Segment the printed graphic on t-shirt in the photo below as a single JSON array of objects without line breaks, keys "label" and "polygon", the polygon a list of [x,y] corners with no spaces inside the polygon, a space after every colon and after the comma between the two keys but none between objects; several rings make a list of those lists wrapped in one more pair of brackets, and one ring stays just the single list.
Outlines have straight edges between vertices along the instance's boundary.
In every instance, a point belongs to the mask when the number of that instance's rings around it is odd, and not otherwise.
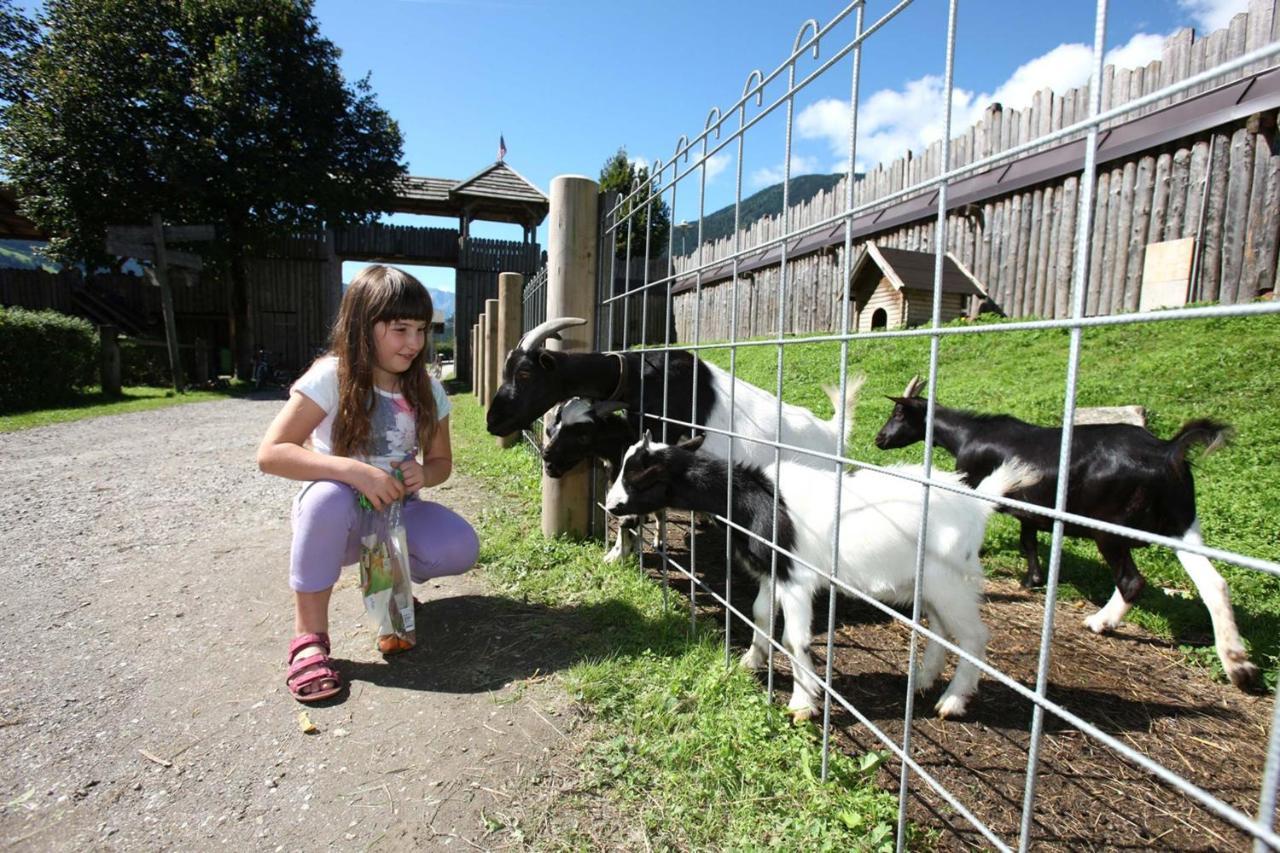
[{"label": "printed graphic on t-shirt", "polygon": [[401,396],[391,397],[376,393],[376,400],[371,416],[370,443],[370,462],[381,467],[389,467],[389,463],[402,461],[416,452],[416,421],[406,400]]}]

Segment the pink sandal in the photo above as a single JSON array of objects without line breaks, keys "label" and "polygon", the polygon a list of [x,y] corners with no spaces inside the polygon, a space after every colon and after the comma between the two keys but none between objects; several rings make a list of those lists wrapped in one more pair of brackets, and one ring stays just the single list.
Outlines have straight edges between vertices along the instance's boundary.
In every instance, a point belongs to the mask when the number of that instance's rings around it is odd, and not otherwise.
[{"label": "pink sandal", "polygon": [[[295,700],[305,703],[316,702],[333,696],[341,692],[343,685],[339,674],[333,667],[329,656],[330,640],[327,633],[309,633],[293,638],[288,650],[286,685]],[[306,646],[319,645],[324,652],[296,660],[297,653]],[[334,685],[327,688],[319,686],[327,681]]]}]

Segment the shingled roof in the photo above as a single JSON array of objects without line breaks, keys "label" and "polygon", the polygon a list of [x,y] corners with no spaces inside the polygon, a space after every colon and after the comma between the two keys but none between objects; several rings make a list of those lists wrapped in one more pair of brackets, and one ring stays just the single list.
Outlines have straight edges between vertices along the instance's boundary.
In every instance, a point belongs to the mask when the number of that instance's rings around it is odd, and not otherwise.
[{"label": "shingled roof", "polygon": [[[858,283],[860,275],[869,263],[874,264],[898,291],[906,289],[932,292],[933,288],[935,261],[935,253],[896,249],[869,243],[851,271],[851,281]],[[949,252],[943,258],[942,287],[944,293],[986,296],[985,292],[977,281]]]},{"label": "shingled roof", "polygon": [[549,200],[539,189],[504,162],[498,161],[463,181],[439,178],[408,176],[398,183],[395,211],[440,216],[459,216],[468,211],[471,219],[506,222],[535,226],[541,223],[549,211]]}]

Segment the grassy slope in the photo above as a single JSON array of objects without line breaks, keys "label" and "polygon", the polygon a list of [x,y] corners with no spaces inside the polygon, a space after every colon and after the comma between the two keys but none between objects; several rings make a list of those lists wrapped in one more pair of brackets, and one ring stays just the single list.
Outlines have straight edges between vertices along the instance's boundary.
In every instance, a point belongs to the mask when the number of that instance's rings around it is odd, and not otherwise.
[{"label": "grassy slope", "polygon": [[[1198,512],[1207,544],[1280,562],[1280,528],[1273,510],[1280,505],[1280,432],[1275,401],[1280,398],[1280,318],[1272,317],[1165,322],[1085,330],[1082,341],[1078,402],[1079,406],[1141,404],[1147,408],[1150,428],[1159,436],[1170,437],[1187,418],[1208,416],[1231,423],[1237,432],[1233,445],[1196,463]],[[1011,414],[1040,424],[1061,422],[1069,333],[1057,330],[944,336],[940,347],[939,402],[952,407]],[[922,337],[850,342],[850,369],[868,375],[854,423],[851,456],[880,464],[897,460],[921,461],[924,446],[884,453],[871,442],[893,406],[883,395],[900,393],[913,374],[927,374],[929,341]],[[1211,648],[1197,647],[1212,640],[1208,614],[1198,599],[1184,596],[1195,589],[1171,551],[1149,547],[1134,554],[1150,584],[1130,618],[1157,633],[1183,642],[1190,657],[1217,669]],[[1245,569],[1219,565],[1229,583],[1241,631],[1273,687],[1280,661],[1280,579]],[[784,398],[827,417],[832,409],[819,386],[838,379],[838,343],[787,345],[784,360]],[[1068,540],[1063,559],[1064,592],[1102,603],[1111,593],[1110,575],[1090,540]],[[985,564],[990,574],[1020,577],[1023,570],[1014,520],[997,515],[989,529]],[[737,358],[738,374],[746,380],[769,389],[775,388],[776,346],[740,348]],[[707,359],[727,368],[729,350],[704,351]],[[935,458],[946,468],[953,462],[943,450]],[[1041,554],[1047,561],[1048,535],[1041,535]]]},{"label": "grassy slope", "polygon": [[[482,411],[469,395],[458,395],[451,418],[456,469],[482,481],[493,493],[493,502],[478,521],[484,567],[491,582],[511,597],[538,601],[566,611],[582,630],[575,638],[584,660],[564,674],[568,686],[595,716],[601,737],[587,747],[583,768],[588,788],[609,795],[643,826],[655,848],[780,849],[849,850],[891,849],[897,799],[866,782],[882,757],[875,754],[854,758],[832,753],[831,782],[820,782],[821,750],[813,728],[792,726],[780,705],[770,705],[754,676],[726,665],[718,626],[705,625],[691,638],[688,615],[679,596],[668,597],[632,564],[604,566],[601,543],[543,539],[539,531],[539,466],[526,446],[495,453],[493,439],[484,432]],[[539,840],[546,846],[586,849],[590,841],[569,835]]]}]

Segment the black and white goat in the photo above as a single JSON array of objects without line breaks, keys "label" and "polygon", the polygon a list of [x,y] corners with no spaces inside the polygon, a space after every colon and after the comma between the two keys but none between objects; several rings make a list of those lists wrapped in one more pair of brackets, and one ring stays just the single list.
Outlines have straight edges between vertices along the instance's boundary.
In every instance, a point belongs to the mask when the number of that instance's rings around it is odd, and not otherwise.
[{"label": "black and white goat", "polygon": [[[1191,466],[1186,456],[1192,445],[1203,444],[1210,453],[1226,442],[1230,428],[1208,419],[1188,421],[1171,440],[1162,440],[1140,427],[1121,423],[1074,426],[1066,511],[1199,545],[1201,541]],[[969,485],[979,481],[1005,461],[1016,456],[1041,475],[1037,481],[1011,494],[1014,499],[1052,508],[1057,490],[1061,428],[1037,426],[1006,415],[983,415],[935,405],[934,444],[949,450]],[[1218,655],[1231,682],[1243,688],[1257,681],[1258,669],[1249,660],[1238,632],[1226,583],[1206,557],[1182,551],[1174,552],[1196,586],[1212,618]],[[1093,538],[1114,575],[1116,589],[1107,604],[1084,621],[1089,630],[1099,634],[1118,625],[1146,585],[1130,552],[1143,542],[1075,525],[1065,525],[1066,536]],[[927,398],[920,395],[924,385],[915,377],[900,397],[891,397],[895,409],[874,440],[880,449],[902,448],[924,439]],[[1021,547],[1029,565],[1025,585],[1038,585],[1044,582],[1036,550],[1036,531],[1052,529],[1052,520],[1042,515],[1010,511],[1021,523]]]},{"label": "black and white goat", "polygon": [[[771,539],[775,475],[780,498],[776,543],[804,562],[793,562],[780,552],[777,557],[778,599],[784,615],[783,645],[794,661],[794,690],[788,706],[799,719],[815,713],[818,685],[807,649],[812,637],[813,595],[828,584],[822,573],[831,574],[831,545],[838,522],[840,550],[835,578],[879,600],[899,604],[912,601],[919,523],[924,504],[922,489],[917,482],[866,469],[847,475],[786,463],[767,469],[741,462],[733,464],[733,521]],[[980,614],[982,575],[978,554],[993,504],[967,495],[932,488],[930,493],[922,605],[932,631],[948,638],[976,659],[983,659],[989,634]],[[646,513],[666,507],[711,512],[727,517],[728,463],[706,452],[696,452],[704,438],[685,439],[673,446],[652,442],[647,435],[626,452],[621,473],[609,491],[605,508],[614,513]],[[752,612],[757,631],[741,664],[754,670],[763,664],[768,647],[770,546],[754,538],[736,535],[732,540],[735,560],[761,582]],[[979,669],[962,658],[935,709],[942,718],[962,715],[978,684]],[[997,497],[1025,484],[1029,472],[1013,460],[997,468],[976,490]],[[931,641],[922,654],[916,687],[927,691],[942,672],[947,650]],[[833,513],[837,475],[840,479],[841,511],[838,520]],[[934,479],[960,484],[958,475],[935,471]],[[901,471],[921,476],[923,466],[903,465]]]},{"label": "black and white goat", "polygon": [[[778,400],[773,394],[730,375],[727,371],[704,361],[695,359],[689,351],[602,353],[569,353],[545,349],[543,343],[565,329],[586,323],[577,317],[548,320],[526,334],[505,359],[502,384],[490,402],[487,414],[487,430],[494,435],[505,435],[526,428],[556,404],[575,396],[597,401],[620,401],[629,408],[635,438],[639,438],[641,406],[646,415],[662,415],[665,389],[668,418],[728,432],[772,442],[777,438]],[[822,420],[804,407],[783,403],[781,409],[781,443],[832,454],[836,449],[839,410],[831,420]],[[733,460],[765,465],[775,461],[775,448],[757,441],[733,438]],[[705,450],[723,458],[728,457],[730,437],[713,431],[706,435]],[[816,467],[831,467],[832,463],[797,452],[783,451],[782,459]],[[860,382],[850,381],[843,404],[849,413]],[[690,429],[671,424],[667,435],[672,441],[690,435]],[[691,395],[697,382],[696,411]]]},{"label": "black and white goat", "polygon": [[[598,458],[606,465],[610,482],[616,478],[624,453],[636,439],[634,428],[627,419],[616,414],[626,410],[626,404],[618,401],[594,402],[577,396],[553,408],[546,420],[546,437],[541,453],[545,472],[550,477],[558,479],[585,459]],[[635,516],[619,518],[616,542],[604,558],[605,563],[620,560],[639,539],[634,535],[640,519]]]}]

